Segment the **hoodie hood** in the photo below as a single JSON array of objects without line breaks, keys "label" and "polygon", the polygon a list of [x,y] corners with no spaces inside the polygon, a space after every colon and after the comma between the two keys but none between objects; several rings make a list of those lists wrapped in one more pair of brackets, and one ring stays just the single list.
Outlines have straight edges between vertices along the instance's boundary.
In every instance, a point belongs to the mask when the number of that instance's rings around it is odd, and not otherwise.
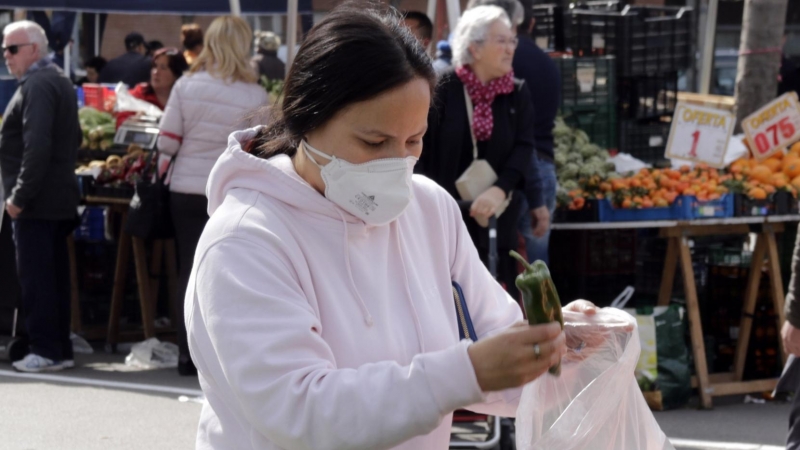
[{"label": "hoodie hood", "polygon": [[340,222],[344,221],[351,232],[363,232],[368,226],[364,221],[354,216],[329,200],[298,175],[290,157],[286,155],[279,155],[266,159],[255,156],[243,150],[243,145],[255,137],[261,126],[234,132],[228,137],[228,148],[218,159],[209,176],[206,192],[208,199],[208,211],[209,217],[221,206],[228,192],[234,189],[246,189],[255,191],[313,215],[321,216]]}]

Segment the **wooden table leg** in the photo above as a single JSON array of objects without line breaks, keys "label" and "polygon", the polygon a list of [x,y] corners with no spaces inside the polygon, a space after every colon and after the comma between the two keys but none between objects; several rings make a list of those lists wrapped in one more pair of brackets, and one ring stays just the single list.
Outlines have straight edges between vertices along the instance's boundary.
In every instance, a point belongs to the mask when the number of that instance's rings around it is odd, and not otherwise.
[{"label": "wooden table leg", "polygon": [[67,238],[68,257],[70,268],[70,276],[71,308],[71,332],[78,333],[82,332],[81,312],[80,303],[76,254],[74,237],[71,233]]},{"label": "wooden table leg", "polygon": [[788,355],[784,352],[783,341],[780,337],[780,331],[785,321],[784,300],[784,291],[779,257],[776,242],[775,231],[771,229],[765,229],[763,235],[766,240],[767,254],[769,266],[769,277],[771,288],[771,295],[777,319],[777,325],[779,346],[783,364],[787,362]]},{"label": "wooden table leg", "polygon": [[658,301],[658,306],[668,306],[671,300],[674,284],[674,279],[677,266],[679,238],[671,237],[667,239],[668,244],[662,276],[661,286]]},{"label": "wooden table leg", "polygon": [[183,298],[178,298],[179,285],[177,263],[177,256],[175,239],[165,240],[166,256],[166,261],[168,280],[169,297],[173,327],[178,328],[179,315],[183,309],[182,307]]},{"label": "wooden table leg", "polygon": [[679,238],[678,250],[683,278],[691,336],[695,366],[701,404],[703,408],[709,409],[713,407],[706,357],[696,286],[690,250],[687,237]]},{"label": "wooden table leg", "polygon": [[109,320],[107,342],[113,347],[118,343],[119,331],[119,323],[126,282],[128,265],[131,245],[131,238],[129,234],[124,231],[124,226],[128,212],[123,212],[121,216],[119,237],[118,238],[117,255],[112,295]]},{"label": "wooden table leg", "polygon": [[744,304],[742,310],[741,321],[734,360],[734,367],[735,381],[742,381],[743,377],[748,347],[753,325],[753,315],[755,311],[762,272],[763,263],[767,247],[766,239],[763,233],[759,233],[757,236],[747,283],[746,287]]},{"label": "wooden table leg", "polygon": [[164,240],[154,240],[152,250],[152,259],[149,271],[150,275],[151,303],[152,309],[151,313],[155,319],[157,313],[157,306],[160,288],[160,281],[162,270],[162,265],[164,249]]},{"label": "wooden table leg", "polygon": [[147,339],[155,337],[154,321],[152,311],[148,267],[146,259],[146,250],[143,238],[131,237],[132,242],[140,303],[140,307],[145,338]]}]

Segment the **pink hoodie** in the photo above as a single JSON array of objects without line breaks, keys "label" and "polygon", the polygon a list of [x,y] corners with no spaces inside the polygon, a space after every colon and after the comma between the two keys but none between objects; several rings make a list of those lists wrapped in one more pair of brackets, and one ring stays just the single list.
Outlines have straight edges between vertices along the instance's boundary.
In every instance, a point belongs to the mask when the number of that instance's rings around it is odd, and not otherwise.
[{"label": "pink hoodie", "polygon": [[519,307],[492,278],[479,259],[454,200],[432,181],[420,176],[413,176],[413,200],[403,215],[392,224],[373,228],[335,205],[298,176],[288,156],[259,159],[243,151],[239,145],[253,137],[256,128],[231,134],[228,148],[212,170],[207,189],[210,219],[198,246],[184,306],[190,347],[207,401],[200,418],[197,449],[447,449],[453,409],[468,408],[474,411],[514,417],[521,389],[487,395],[481,392],[467,352],[469,341],[459,342],[451,279],[461,283],[479,339],[497,333],[523,318]]}]

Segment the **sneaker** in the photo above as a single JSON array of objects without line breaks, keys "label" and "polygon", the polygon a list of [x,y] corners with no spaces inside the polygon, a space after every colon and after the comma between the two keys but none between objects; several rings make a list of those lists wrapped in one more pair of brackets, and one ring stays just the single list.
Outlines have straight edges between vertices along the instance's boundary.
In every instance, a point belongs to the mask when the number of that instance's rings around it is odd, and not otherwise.
[{"label": "sneaker", "polygon": [[60,362],[53,362],[55,361],[31,353],[21,360],[13,363],[13,367],[18,371],[32,373],[59,371],[64,369],[64,365]]}]

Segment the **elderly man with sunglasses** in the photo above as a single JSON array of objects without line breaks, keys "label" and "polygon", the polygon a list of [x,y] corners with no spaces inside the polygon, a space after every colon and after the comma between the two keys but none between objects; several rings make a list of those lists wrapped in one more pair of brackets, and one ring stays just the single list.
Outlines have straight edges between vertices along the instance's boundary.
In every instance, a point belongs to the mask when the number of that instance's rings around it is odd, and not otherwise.
[{"label": "elderly man with sunglasses", "polygon": [[3,32],[3,54],[10,73],[19,80],[19,86],[6,109],[0,129],[0,168],[4,190],[4,207],[12,226],[18,263],[17,267],[22,293],[22,306],[27,315],[25,325],[30,339],[31,353],[13,365],[15,369],[25,372],[55,371],[74,366],[70,334],[70,282],[66,238],[75,226],[79,194],[74,172],[77,152],[82,137],[77,112],[77,98],[71,82],[56,65],[46,58],[48,42],[42,27],[30,21],[19,21],[6,26]]}]

